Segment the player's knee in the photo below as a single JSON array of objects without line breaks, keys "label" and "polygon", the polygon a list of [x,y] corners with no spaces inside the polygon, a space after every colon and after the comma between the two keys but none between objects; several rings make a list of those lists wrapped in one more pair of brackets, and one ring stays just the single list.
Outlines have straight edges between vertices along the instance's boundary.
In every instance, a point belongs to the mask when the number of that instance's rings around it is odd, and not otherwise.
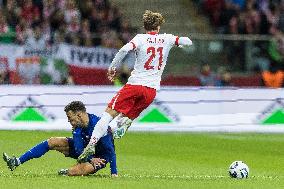
[{"label": "player's knee", "polygon": [[56,137],[52,137],[47,140],[48,142],[49,149],[52,150],[57,147],[60,146],[60,140]]},{"label": "player's knee", "polygon": [[119,115],[119,111],[118,113],[117,111],[112,109],[108,107],[107,107],[105,111],[106,112],[112,116],[113,118]]},{"label": "player's knee", "polygon": [[64,148],[68,147],[68,140],[64,137],[52,137],[47,140],[48,144],[50,150],[58,150],[59,147],[62,151],[62,148]]}]

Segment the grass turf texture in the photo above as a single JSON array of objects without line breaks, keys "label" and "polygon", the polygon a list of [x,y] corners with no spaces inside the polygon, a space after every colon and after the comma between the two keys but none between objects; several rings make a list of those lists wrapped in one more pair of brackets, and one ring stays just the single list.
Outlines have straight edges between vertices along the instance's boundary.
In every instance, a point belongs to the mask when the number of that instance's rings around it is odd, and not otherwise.
[{"label": "grass turf texture", "polygon": [[[81,188],[129,188],[133,189],[140,188],[224,188],[284,188],[284,137],[280,134],[228,134],[208,133],[204,134],[198,133],[134,133],[129,132],[122,140],[116,140],[117,161],[120,178],[110,178],[109,166],[95,175],[84,177],[63,177],[57,175],[57,171],[61,168],[67,168],[76,163],[74,159],[66,158],[61,154],[53,151],[49,152],[41,158],[32,160],[19,167],[13,173],[8,170],[4,161],[0,161],[0,188],[58,188],[62,189]],[[52,136],[70,136],[69,132],[16,131],[15,131],[0,131],[0,145],[1,153],[6,152],[9,154],[19,155],[34,145]],[[250,169],[250,178],[242,180],[230,179],[227,173],[228,167],[234,160],[242,160],[246,162]]]}]

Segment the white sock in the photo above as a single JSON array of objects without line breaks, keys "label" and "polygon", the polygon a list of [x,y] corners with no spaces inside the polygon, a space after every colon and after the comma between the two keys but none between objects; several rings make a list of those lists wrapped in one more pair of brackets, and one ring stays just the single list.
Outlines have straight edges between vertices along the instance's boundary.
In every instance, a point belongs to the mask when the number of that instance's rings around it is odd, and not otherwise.
[{"label": "white sock", "polygon": [[118,128],[117,120],[119,116],[115,117],[109,124],[110,128],[111,126],[112,133],[114,133]]},{"label": "white sock", "polygon": [[92,138],[96,138],[96,141],[98,141],[107,131],[109,123],[113,120],[113,117],[109,114],[110,113],[104,112],[101,118],[96,125],[93,131],[91,139]]},{"label": "white sock", "polygon": [[131,126],[132,122],[133,121],[129,118],[122,115],[119,115],[113,119],[110,123],[109,126],[111,127],[112,133],[113,133],[117,132],[115,131],[121,128],[122,127],[126,127],[127,129]]},{"label": "white sock", "polygon": [[19,158],[16,158],[16,162],[17,160],[16,164],[18,167],[21,163],[21,162]]}]

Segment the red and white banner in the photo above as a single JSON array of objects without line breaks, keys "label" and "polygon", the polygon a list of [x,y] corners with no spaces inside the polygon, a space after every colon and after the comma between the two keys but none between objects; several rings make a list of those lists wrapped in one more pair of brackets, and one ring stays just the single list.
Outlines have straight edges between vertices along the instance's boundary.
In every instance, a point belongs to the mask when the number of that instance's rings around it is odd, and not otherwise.
[{"label": "red and white banner", "polygon": [[74,46],[73,45],[61,44],[58,49],[56,58],[58,58],[62,59],[69,65],[85,68],[86,68],[107,69],[111,63],[114,57],[117,52],[117,49],[106,48],[100,47],[96,47],[90,48]]},{"label": "red and white banner", "polygon": [[114,57],[118,50],[117,49],[113,49],[100,47],[96,47],[90,48],[74,46],[65,44],[60,44],[57,53],[55,57],[59,59],[63,59],[65,63],[69,65],[69,73],[73,76],[73,80],[74,80],[76,84],[83,85],[103,85],[110,84],[109,80],[107,79],[106,72]]},{"label": "red and white banner", "polygon": [[89,48],[70,45],[62,44],[58,47],[56,52],[49,49],[50,50],[37,51],[33,51],[28,49],[24,46],[14,45],[0,45],[0,58],[8,58],[9,69],[13,71],[16,67],[16,58],[40,56],[44,53],[44,57],[49,56],[47,57],[54,58],[63,59],[68,65],[81,67],[84,68],[107,69],[118,50],[110,48],[98,47]]},{"label": "red and white banner", "polygon": [[12,45],[0,45],[0,64],[4,65],[1,67],[6,67],[12,77],[12,83],[20,83],[19,79],[17,79],[16,74],[19,60],[25,59],[30,60],[31,58],[42,57],[54,59],[63,59],[65,63],[69,66],[69,72],[73,77],[76,84],[87,85],[91,85],[95,84],[99,85],[110,84],[106,76],[106,71],[118,50],[109,48],[99,47],[88,48],[64,44],[60,44],[59,46],[55,46],[51,48],[43,50],[34,50],[24,47],[26,46]]}]

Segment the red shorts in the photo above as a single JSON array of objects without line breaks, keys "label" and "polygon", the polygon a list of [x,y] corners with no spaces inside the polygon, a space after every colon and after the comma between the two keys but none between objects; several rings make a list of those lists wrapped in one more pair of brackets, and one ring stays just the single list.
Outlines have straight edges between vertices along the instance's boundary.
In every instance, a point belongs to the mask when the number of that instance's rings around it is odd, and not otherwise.
[{"label": "red shorts", "polygon": [[133,85],[127,84],[112,98],[111,102],[108,105],[108,107],[117,111],[118,112],[122,113],[128,117],[133,120],[134,119],[138,117],[140,113],[150,105],[153,101],[156,95],[156,89],[150,88],[145,86],[137,85]]}]

